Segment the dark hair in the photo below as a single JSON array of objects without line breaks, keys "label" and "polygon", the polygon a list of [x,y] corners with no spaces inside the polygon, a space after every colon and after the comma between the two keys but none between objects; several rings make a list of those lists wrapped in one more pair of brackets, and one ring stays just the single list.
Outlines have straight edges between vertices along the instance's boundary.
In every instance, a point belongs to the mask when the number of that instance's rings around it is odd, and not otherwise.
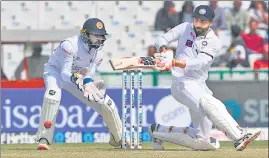
[{"label": "dark hair", "polygon": [[185,1],[183,6],[182,7],[182,12],[185,12],[186,8],[186,6],[191,6],[192,8],[192,12],[194,10],[194,6],[192,1]]},{"label": "dark hair", "polygon": [[165,11],[168,11],[170,7],[174,7],[175,5],[173,1],[164,1],[163,8]]},{"label": "dark hair", "polygon": [[32,48],[33,50],[33,52],[42,52],[42,45],[37,43],[33,44]]},{"label": "dark hair", "polygon": [[150,45],[148,48],[149,49],[153,48],[155,51],[156,53],[157,49],[154,45]]},{"label": "dark hair", "polygon": [[236,25],[232,25],[231,28],[231,32],[233,36],[234,37],[238,37],[241,33],[242,30],[241,29],[238,25],[234,24]]},{"label": "dark hair", "polygon": [[251,3],[248,9],[248,10],[252,9],[256,9],[257,8],[256,3],[258,2],[262,3],[263,8],[267,13],[268,11],[268,9],[265,2],[263,1],[251,1]]}]

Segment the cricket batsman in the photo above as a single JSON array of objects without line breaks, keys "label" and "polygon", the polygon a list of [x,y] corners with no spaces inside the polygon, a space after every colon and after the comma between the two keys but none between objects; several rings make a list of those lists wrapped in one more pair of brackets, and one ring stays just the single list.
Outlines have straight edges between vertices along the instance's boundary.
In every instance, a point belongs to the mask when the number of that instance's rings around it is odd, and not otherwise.
[{"label": "cricket batsman", "polygon": [[[236,150],[241,151],[245,149],[249,143],[250,143],[258,137],[261,131],[249,132],[245,129],[241,128],[238,124],[228,112],[225,106],[221,101],[214,97],[212,92],[207,86],[205,82],[208,77],[208,71],[213,60],[216,55],[222,47],[221,41],[215,34],[211,28],[215,15],[214,11],[208,6],[204,5],[200,5],[195,9],[193,23],[185,22],[175,27],[159,38],[156,44],[157,50],[160,50],[160,53],[156,55],[160,61],[158,70],[162,71],[171,69],[173,77],[171,89],[172,96],[179,102],[187,106],[189,110],[193,124],[193,128],[189,127],[183,127],[165,126],[158,124],[149,125],[148,129],[151,136],[154,149],[164,149],[163,142],[169,142],[185,146],[197,150],[217,150],[220,146],[218,140],[210,136],[212,128],[212,124],[219,130],[225,133],[228,138],[234,141],[234,146]],[[169,44],[174,41],[178,41],[178,45],[176,51],[176,55],[175,59],[170,58],[165,55],[171,51],[166,49]]]},{"label": "cricket batsman", "polygon": [[[102,55],[99,51],[102,47],[106,38],[107,33],[104,24],[100,19],[95,18],[91,18],[86,20],[79,35],[64,39],[54,51],[48,62],[44,66],[44,78],[46,89],[44,96],[39,126],[37,134],[38,141],[39,143],[37,149],[40,150],[48,150],[51,143],[52,143],[57,114],[61,100],[61,92],[63,88],[85,104],[88,105],[101,115],[111,134],[109,144],[113,146],[121,146],[121,122],[114,101],[109,96],[105,94],[106,88],[103,80],[94,81],[93,76],[97,68],[102,63]],[[127,147],[129,144],[127,141]]]}]

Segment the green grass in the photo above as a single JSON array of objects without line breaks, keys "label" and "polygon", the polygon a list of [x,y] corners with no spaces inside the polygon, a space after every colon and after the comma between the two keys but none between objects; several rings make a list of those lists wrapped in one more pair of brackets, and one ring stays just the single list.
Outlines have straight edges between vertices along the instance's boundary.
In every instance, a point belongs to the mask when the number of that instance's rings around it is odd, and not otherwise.
[{"label": "green grass", "polygon": [[54,157],[57,158],[81,158],[85,157],[90,158],[126,158],[131,157],[144,158],[148,157],[157,158],[171,157],[180,158],[195,158],[193,157],[202,158],[228,158],[230,157],[235,158],[239,157],[246,158],[268,158],[268,141],[255,141],[247,147],[244,151],[235,151],[234,147],[232,142],[221,142],[221,148],[216,151],[194,151],[188,148],[183,147],[178,145],[170,144],[165,144],[165,150],[159,151],[153,150],[150,143],[143,143],[143,149],[139,150],[125,150],[118,148],[114,148],[109,145],[105,143],[83,144],[55,144],[51,145],[51,150],[47,151],[36,151],[37,144],[27,144],[5,145],[2,144],[2,151],[1,153],[3,158],[9,157],[20,158]]}]

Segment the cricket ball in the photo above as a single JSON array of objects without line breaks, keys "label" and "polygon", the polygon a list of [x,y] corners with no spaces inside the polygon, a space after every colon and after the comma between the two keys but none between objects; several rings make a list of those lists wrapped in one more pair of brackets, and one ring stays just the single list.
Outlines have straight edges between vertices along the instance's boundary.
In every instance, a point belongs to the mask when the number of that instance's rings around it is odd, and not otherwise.
[{"label": "cricket ball", "polygon": [[49,128],[50,128],[52,124],[51,121],[45,121],[44,123],[44,127],[48,129]]}]

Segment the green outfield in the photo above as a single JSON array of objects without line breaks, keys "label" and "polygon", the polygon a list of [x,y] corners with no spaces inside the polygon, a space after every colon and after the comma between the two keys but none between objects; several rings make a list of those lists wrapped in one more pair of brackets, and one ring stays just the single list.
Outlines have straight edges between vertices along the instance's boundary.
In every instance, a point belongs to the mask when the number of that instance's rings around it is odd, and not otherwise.
[{"label": "green outfield", "polygon": [[2,149],[1,153],[3,158],[35,158],[42,157],[65,158],[80,158],[84,157],[91,158],[129,158],[127,157],[148,158],[150,157],[155,158],[164,158],[168,157],[183,158],[191,158],[195,157],[200,158],[227,158],[229,157],[236,158],[240,157],[245,158],[268,158],[268,141],[255,141],[245,150],[240,152],[234,150],[232,142],[221,142],[221,148],[216,151],[196,151],[176,145],[172,144],[165,144],[166,150],[162,151],[156,151],[151,149],[151,144],[147,143],[143,144],[143,150],[125,150],[117,148],[112,147],[107,144],[102,143],[86,144],[53,144],[50,151],[38,151],[34,148],[36,148],[36,144],[30,144],[8,145],[2,145]]}]

